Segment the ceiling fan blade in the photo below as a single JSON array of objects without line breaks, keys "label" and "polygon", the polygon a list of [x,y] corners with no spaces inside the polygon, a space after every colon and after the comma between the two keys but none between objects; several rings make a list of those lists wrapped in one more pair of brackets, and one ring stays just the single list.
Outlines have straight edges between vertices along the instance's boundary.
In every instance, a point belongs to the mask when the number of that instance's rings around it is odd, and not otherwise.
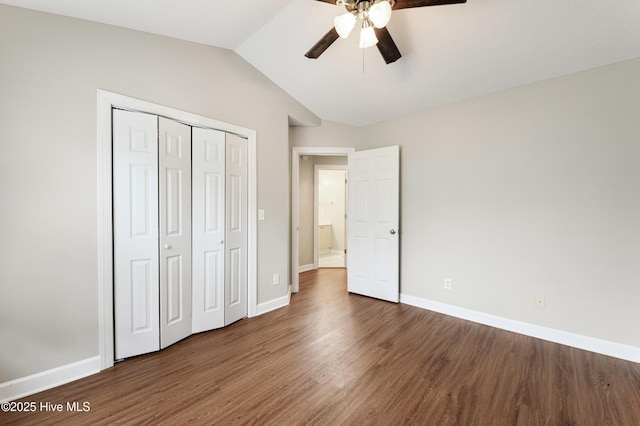
[{"label": "ceiling fan blade", "polygon": [[336,0],[318,0],[316,1],[321,1],[327,3],[334,4],[334,5],[336,4]]},{"label": "ceiling fan blade", "polygon": [[385,27],[379,29],[374,27],[375,34],[378,39],[377,47],[383,58],[386,64],[392,63],[399,59],[401,55],[387,28]]},{"label": "ceiling fan blade", "polygon": [[455,4],[466,3],[467,0],[396,0],[396,4],[393,8],[394,10],[410,8],[424,7],[429,6],[446,5]]},{"label": "ceiling fan blade", "polygon": [[339,38],[339,35],[333,26],[330,31],[325,34],[305,55],[307,58],[316,59],[334,42]]}]

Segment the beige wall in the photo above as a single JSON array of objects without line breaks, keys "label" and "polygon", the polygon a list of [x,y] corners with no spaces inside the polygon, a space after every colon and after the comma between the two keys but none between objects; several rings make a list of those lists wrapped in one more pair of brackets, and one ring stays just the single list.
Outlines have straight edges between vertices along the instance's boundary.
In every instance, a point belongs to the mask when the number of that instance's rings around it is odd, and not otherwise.
[{"label": "beige wall", "polygon": [[345,125],[338,123],[322,120],[320,127],[294,127],[290,128],[290,138],[292,147],[336,147],[345,148],[354,147],[360,144],[362,136],[362,128]]},{"label": "beige wall", "polygon": [[306,159],[300,158],[299,165],[299,192],[298,196],[299,212],[299,233],[299,259],[298,266],[307,266],[314,264],[313,238],[314,214],[314,165],[313,156],[305,156]]},{"label": "beige wall", "polygon": [[[64,17],[0,5],[0,126],[2,130],[0,164],[0,340],[0,383],[43,371],[98,355],[97,208],[96,95],[98,88],[209,117],[256,130],[258,148],[258,207],[266,211],[266,220],[258,223],[258,304],[287,295],[289,280],[289,147],[288,120],[303,122],[319,121],[315,116],[231,51]],[[271,276],[280,273],[281,285],[271,285]]]},{"label": "beige wall", "polygon": [[[402,177],[401,226],[402,232],[401,293],[511,319],[629,345],[640,347],[640,283],[640,79],[639,59],[512,90],[364,128],[362,148],[401,144]],[[536,308],[536,295],[546,296],[546,309]],[[443,290],[443,277],[452,278],[452,291]]]}]

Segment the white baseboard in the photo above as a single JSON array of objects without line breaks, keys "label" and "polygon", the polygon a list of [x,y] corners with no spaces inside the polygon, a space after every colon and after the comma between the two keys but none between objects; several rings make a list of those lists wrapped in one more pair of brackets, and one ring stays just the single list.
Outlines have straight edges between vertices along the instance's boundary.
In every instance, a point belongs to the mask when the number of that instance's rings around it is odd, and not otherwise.
[{"label": "white baseboard", "polygon": [[261,315],[279,308],[289,305],[290,301],[291,293],[291,285],[288,290],[287,295],[281,297],[267,302],[262,303],[257,305],[257,310],[256,315]]},{"label": "white baseboard", "polygon": [[428,300],[404,294],[400,294],[400,302],[432,311],[482,324],[509,331],[593,352],[638,363],[640,363],[640,348],[632,346],[550,328],[500,317],[447,304]]},{"label": "white baseboard", "polygon": [[0,402],[10,401],[30,395],[58,386],[86,377],[99,372],[101,364],[100,355],[90,358],[35,374],[0,384]]},{"label": "white baseboard", "polygon": [[313,264],[308,264],[306,265],[300,265],[298,268],[298,272],[300,273],[305,272],[316,269],[315,265]]}]

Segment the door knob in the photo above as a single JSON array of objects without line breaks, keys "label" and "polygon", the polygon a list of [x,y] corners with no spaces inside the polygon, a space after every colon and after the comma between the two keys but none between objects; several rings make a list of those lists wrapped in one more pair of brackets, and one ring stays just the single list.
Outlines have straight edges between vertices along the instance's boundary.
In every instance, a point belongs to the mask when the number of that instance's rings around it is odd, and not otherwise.
[{"label": "door knob", "polygon": [[169,249],[172,247],[168,244],[165,244],[164,247],[164,249]]},{"label": "door knob", "polygon": [[397,232],[393,229],[391,229],[390,232],[391,235],[395,235],[396,233]]},{"label": "door knob", "polygon": [[224,240],[221,240],[219,244],[222,245],[224,242]]}]

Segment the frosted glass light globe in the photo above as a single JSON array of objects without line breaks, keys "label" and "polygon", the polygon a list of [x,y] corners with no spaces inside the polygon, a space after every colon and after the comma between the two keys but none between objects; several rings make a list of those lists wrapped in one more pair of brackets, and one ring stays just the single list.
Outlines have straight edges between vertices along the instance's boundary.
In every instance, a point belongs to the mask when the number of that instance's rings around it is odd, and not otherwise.
[{"label": "frosted glass light globe", "polygon": [[369,18],[376,28],[380,28],[385,27],[388,23],[390,19],[392,11],[389,1],[383,0],[371,6],[368,13]]}]

